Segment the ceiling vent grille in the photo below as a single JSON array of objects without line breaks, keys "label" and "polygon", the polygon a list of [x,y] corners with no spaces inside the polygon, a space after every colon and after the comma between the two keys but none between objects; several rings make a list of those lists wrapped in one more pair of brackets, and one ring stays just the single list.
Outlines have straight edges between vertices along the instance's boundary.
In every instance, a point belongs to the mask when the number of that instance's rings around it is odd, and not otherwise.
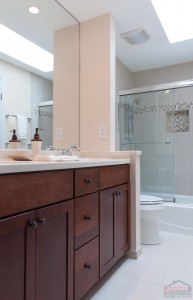
[{"label": "ceiling vent grille", "polygon": [[125,39],[125,40],[131,44],[141,44],[143,43],[150,38],[150,35],[142,28],[138,28],[133,30],[132,30],[125,33],[120,34],[121,37]]}]

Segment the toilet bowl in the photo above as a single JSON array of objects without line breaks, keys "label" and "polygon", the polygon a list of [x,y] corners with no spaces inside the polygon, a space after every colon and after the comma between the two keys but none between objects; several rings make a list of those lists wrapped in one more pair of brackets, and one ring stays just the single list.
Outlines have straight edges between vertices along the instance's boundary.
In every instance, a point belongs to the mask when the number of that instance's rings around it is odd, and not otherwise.
[{"label": "toilet bowl", "polygon": [[158,219],[160,215],[163,211],[164,209],[164,205],[163,200],[162,198],[146,195],[140,195],[140,203],[141,223],[141,243],[144,244],[159,244],[161,241],[159,236]]}]

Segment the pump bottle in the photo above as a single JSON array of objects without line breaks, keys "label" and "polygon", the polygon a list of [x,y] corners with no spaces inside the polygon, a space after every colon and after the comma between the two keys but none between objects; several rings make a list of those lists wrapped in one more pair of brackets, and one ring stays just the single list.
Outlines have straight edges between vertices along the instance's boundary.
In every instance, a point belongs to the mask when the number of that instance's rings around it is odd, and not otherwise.
[{"label": "pump bottle", "polygon": [[42,141],[39,136],[38,130],[40,129],[38,128],[36,128],[35,131],[34,138],[31,140],[32,144],[32,155],[37,156],[40,154],[41,150]]},{"label": "pump bottle", "polygon": [[16,130],[14,129],[9,132],[13,132],[12,138],[13,139],[9,140],[9,148],[12,149],[18,149],[20,146],[20,140],[17,139]]}]

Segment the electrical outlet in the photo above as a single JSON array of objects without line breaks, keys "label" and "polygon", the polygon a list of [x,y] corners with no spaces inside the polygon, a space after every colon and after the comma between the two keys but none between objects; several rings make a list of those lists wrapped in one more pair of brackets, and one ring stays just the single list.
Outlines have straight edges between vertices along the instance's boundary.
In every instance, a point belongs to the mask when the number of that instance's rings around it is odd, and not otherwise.
[{"label": "electrical outlet", "polygon": [[62,128],[56,128],[56,139],[57,141],[61,141],[62,139]]},{"label": "electrical outlet", "polygon": [[102,139],[106,139],[106,124],[103,124],[99,125],[99,138]]}]

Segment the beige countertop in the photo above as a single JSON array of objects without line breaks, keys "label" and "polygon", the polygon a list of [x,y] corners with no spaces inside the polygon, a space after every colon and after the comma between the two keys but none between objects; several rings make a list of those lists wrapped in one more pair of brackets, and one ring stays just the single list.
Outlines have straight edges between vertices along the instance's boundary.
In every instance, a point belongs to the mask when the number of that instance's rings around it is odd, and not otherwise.
[{"label": "beige countertop", "polygon": [[56,161],[58,162],[52,161],[48,161],[50,162],[44,161],[0,161],[0,174],[8,173],[29,172],[43,171],[52,170],[71,169],[78,168],[94,167],[101,166],[105,166],[123,164],[128,164],[130,163],[130,159],[80,159],[82,160],[74,161]]},{"label": "beige countertop", "polygon": [[[64,159],[60,152],[48,151],[41,151],[41,155],[38,159],[34,159],[31,150],[16,150],[0,149],[0,174],[17,173],[26,172],[30,172],[54,170],[71,169],[80,168],[95,167],[115,165],[124,164],[133,164],[136,158],[141,155],[141,151],[108,151],[88,152],[84,151],[75,153],[76,159],[78,155],[78,160],[73,160]],[[14,156],[15,155],[32,157],[32,160],[20,160],[11,160],[10,155]],[[61,162],[59,159],[61,156]],[[70,158],[73,159],[73,157]]]}]

